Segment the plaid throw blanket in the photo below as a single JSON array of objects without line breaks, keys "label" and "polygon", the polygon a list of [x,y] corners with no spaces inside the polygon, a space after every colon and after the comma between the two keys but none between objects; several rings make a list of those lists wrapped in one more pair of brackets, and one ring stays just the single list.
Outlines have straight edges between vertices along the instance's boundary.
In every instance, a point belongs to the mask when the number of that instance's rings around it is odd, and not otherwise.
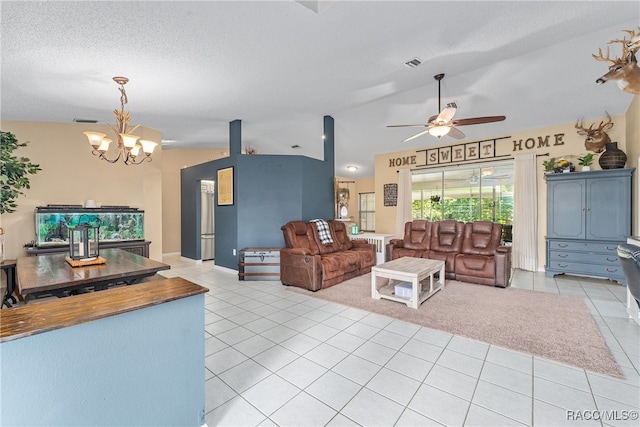
[{"label": "plaid throw blanket", "polygon": [[333,241],[327,221],[320,219],[316,219],[308,221],[315,223],[318,231],[318,235],[322,244],[329,244],[333,243]]}]

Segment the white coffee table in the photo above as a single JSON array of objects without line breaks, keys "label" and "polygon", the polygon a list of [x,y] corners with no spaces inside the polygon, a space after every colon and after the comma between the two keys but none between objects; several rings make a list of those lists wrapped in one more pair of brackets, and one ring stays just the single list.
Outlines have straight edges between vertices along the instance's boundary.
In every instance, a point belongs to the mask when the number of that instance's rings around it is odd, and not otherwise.
[{"label": "white coffee table", "polygon": [[[372,298],[377,299],[382,298],[403,303],[412,308],[417,309],[421,303],[445,287],[445,265],[444,261],[409,257],[403,257],[372,267],[371,272],[371,286]],[[410,282],[412,287],[412,294],[410,298],[395,295],[395,285],[402,282]],[[434,275],[439,272],[437,283],[434,288]],[[429,279],[428,288],[422,284]]]}]

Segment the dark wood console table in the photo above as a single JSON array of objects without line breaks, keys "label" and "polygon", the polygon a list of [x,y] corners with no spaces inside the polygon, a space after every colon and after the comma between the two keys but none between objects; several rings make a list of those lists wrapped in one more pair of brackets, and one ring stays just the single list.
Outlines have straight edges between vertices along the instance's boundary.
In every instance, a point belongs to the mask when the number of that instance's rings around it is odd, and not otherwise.
[{"label": "dark wood console table", "polygon": [[119,283],[134,284],[145,278],[153,275],[160,271],[170,269],[170,265],[159,262],[119,249],[106,249],[100,251],[100,256],[106,259],[106,263],[81,267],[72,267],[64,260],[68,253],[51,253],[38,256],[17,258],[17,286],[26,303],[29,297],[35,298],[50,295],[61,297],[69,295],[69,292],[84,288],[92,288],[96,290],[104,290],[110,285]]},{"label": "dark wood console table", "polygon": [[[142,256],[149,258],[149,246],[152,241],[141,241],[105,242],[99,242],[100,250],[116,248]],[[39,247],[26,247],[25,250],[28,256],[33,256],[45,254],[67,252],[68,254],[69,248],[68,244],[63,246]]]}]

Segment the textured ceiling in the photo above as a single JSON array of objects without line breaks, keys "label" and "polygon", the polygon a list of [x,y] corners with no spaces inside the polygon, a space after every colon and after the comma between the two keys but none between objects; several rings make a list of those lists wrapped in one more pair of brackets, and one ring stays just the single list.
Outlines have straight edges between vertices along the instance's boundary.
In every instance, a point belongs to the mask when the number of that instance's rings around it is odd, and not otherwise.
[{"label": "textured ceiling", "polygon": [[[625,113],[633,96],[619,90],[614,83],[596,86],[595,81],[608,67],[590,56],[611,39],[624,37],[622,30],[640,26],[640,3],[636,1],[503,2],[359,1],[286,1],[122,2],[1,2],[1,117],[7,120],[71,122],[75,117],[113,123],[113,109],[119,107],[119,92],[111,77],[122,75],[131,79],[126,85],[132,122],[160,130],[165,140],[176,140],[164,148],[198,147],[228,148],[228,122],[242,119],[243,144],[252,146],[262,154],[300,154],[322,159],[322,116],[332,115],[336,128],[336,173],[342,176],[373,177],[373,154],[450,143],[454,139],[424,136],[407,143],[400,142],[417,129],[387,129],[388,124],[421,123],[438,112],[436,73],[447,73],[442,83],[442,102],[458,101],[457,119],[489,115],[507,115],[505,122],[461,127],[468,141],[573,121],[582,116],[589,118]],[[416,56],[424,63],[413,70],[403,64]],[[360,167],[354,174],[344,169],[349,163]]]}]

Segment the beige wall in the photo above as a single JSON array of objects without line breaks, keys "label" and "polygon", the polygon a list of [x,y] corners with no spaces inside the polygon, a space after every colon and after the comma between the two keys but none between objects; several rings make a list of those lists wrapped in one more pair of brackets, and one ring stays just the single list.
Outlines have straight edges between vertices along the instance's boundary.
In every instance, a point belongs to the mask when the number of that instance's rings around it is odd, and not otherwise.
[{"label": "beige wall", "polygon": [[[638,168],[640,164],[640,95],[634,96],[634,98],[626,114],[626,140],[627,142],[625,151],[628,157],[627,167],[633,167]],[[633,218],[633,235],[637,236],[640,235],[640,171],[636,170],[634,177],[633,196],[633,208],[632,212]]]},{"label": "beige wall", "polygon": [[[109,125],[12,121],[1,121],[0,130],[7,132],[12,132],[20,142],[29,142],[28,146],[14,151],[18,155],[28,157],[34,163],[39,164],[42,170],[30,177],[31,188],[24,191],[25,195],[18,198],[18,208],[16,212],[2,214],[0,224],[5,230],[5,258],[16,258],[25,255],[23,245],[35,239],[34,208],[50,204],[83,204],[86,199],[95,199],[98,205],[127,205],[145,210],[145,239],[152,241],[149,258],[161,260],[162,250],[162,215],[161,170],[163,153],[159,144],[153,155],[153,161],[138,165],[110,164],[92,155],[91,148],[82,132],[90,130],[101,130],[106,134],[112,133]],[[153,129],[138,127],[135,135],[160,143],[162,134]]]},{"label": "beige wall", "polygon": [[164,254],[181,252],[181,231],[180,226],[181,222],[180,183],[180,169],[214,160],[228,155],[228,149],[165,149],[163,153],[162,174],[162,207],[163,217],[162,221],[163,235],[163,244],[162,251]]},{"label": "beige wall", "polygon": [[361,193],[366,193],[375,192],[375,177],[370,177],[357,180],[356,179],[355,190],[357,196]]},{"label": "beige wall", "polygon": [[[519,154],[532,153],[540,154],[547,153],[552,157],[558,158],[572,156],[571,160],[577,167],[577,158],[587,153],[584,144],[584,137],[577,135],[574,122],[555,126],[513,133],[508,139],[496,141],[496,156],[507,156],[512,157]],[[383,185],[389,183],[397,183],[397,171],[402,168],[417,168],[408,165],[400,166],[390,166],[390,160],[414,155],[418,156],[418,163],[425,155],[416,151],[461,144],[465,142],[475,142],[471,140],[437,145],[432,137],[426,136],[420,141],[424,144],[434,144],[418,146],[414,144],[415,148],[399,152],[376,155],[375,160],[376,223],[376,232],[394,234],[395,230],[395,223],[396,207],[385,207],[383,199]],[[544,269],[545,255],[546,211],[546,184],[543,171],[542,162],[549,157],[538,157],[538,178],[537,182],[538,196],[538,249],[539,269]],[[627,152],[626,144],[627,136],[625,115],[613,117],[614,126],[608,133],[613,141],[617,141],[619,148]],[[514,141],[543,138],[549,135],[549,146],[537,147],[529,150],[523,147],[523,151],[514,151]],[[563,145],[554,145],[555,135],[563,134],[562,139]],[[592,170],[600,170],[597,158],[591,166]],[[500,138],[509,135],[498,135],[490,137]],[[628,161],[627,167],[637,166]],[[597,124],[604,118],[592,120]],[[584,125],[588,125],[592,122],[588,121]],[[638,108],[635,104],[636,112]]]},{"label": "beige wall", "polygon": [[[348,184],[350,192],[349,210],[348,208],[349,216],[352,221],[359,225],[359,194],[362,193],[375,192],[374,177],[359,179],[358,180],[346,177],[334,177],[338,181],[343,181],[354,182]],[[341,184],[343,188],[346,184]]]},{"label": "beige wall", "polygon": [[361,229],[360,218],[360,214],[359,195],[362,193],[368,193],[375,192],[375,177],[365,178],[356,180],[354,193],[355,197],[353,198],[354,214],[354,220]]}]

